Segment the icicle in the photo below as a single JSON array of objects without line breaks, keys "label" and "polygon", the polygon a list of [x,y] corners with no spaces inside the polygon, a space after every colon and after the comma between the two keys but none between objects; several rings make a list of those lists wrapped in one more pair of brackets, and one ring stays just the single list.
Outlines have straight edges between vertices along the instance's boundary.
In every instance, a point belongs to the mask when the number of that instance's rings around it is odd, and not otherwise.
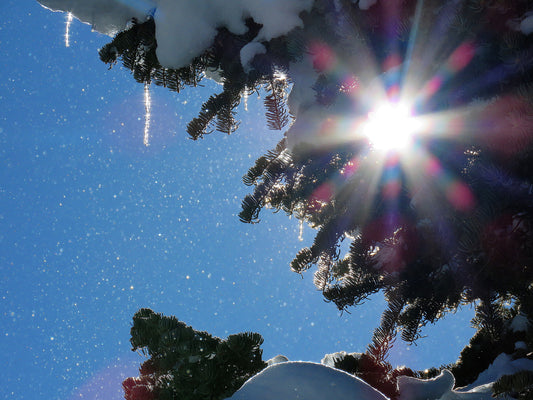
[{"label": "icicle", "polygon": [[68,12],[67,15],[66,25],[65,32],[65,46],[68,47],[70,46],[70,26],[72,22],[73,18],[73,16],[71,12]]},{"label": "icicle", "polygon": [[247,88],[246,87],[243,93],[244,107],[245,111],[248,111],[248,97],[249,97]]},{"label": "icicle", "polygon": [[303,234],[304,226],[303,219],[300,219],[299,222],[299,234],[298,239],[299,241],[303,241]]},{"label": "icicle", "polygon": [[144,130],[143,143],[145,146],[149,146],[149,134],[151,114],[151,98],[149,88],[149,83],[146,82],[144,88],[144,95],[145,117],[145,121]]}]

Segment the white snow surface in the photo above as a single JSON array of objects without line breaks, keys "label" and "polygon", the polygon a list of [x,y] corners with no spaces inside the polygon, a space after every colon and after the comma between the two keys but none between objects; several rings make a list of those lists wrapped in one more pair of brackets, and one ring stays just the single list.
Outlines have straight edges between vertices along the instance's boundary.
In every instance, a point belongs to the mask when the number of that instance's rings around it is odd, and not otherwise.
[{"label": "white snow surface", "polygon": [[[288,362],[284,356],[276,356],[274,364],[269,360],[269,366],[259,373],[251,378],[231,397],[226,400],[324,400],[337,399],[372,400],[389,400],[386,396],[358,378],[345,372],[326,365],[308,362]],[[502,353],[487,370],[483,372],[475,383],[465,388],[454,389],[455,379],[450,371],[444,370],[436,378],[425,380],[404,376],[399,377],[398,386],[400,393],[399,400],[493,400],[491,387],[493,382],[503,375],[517,372],[521,370],[533,368],[533,361],[524,359],[514,360],[508,355]],[[334,359],[347,353],[342,352],[328,355],[324,358],[323,362],[331,363]]]},{"label": "white snow surface", "polygon": [[268,366],[280,363],[289,361],[287,357],[282,355],[278,355],[268,360],[267,363]]},{"label": "white snow surface", "polygon": [[216,28],[223,27],[236,34],[242,34],[246,32],[245,19],[251,17],[256,22],[263,25],[254,41],[266,41],[285,34],[294,28],[303,25],[298,13],[311,8],[313,0],[194,0],[154,0],[157,5],[154,18],[156,24],[157,56],[161,65],[171,68],[178,68],[188,65],[193,58],[201,54],[214,40],[216,33]]},{"label": "white snow surface", "polygon": [[126,1],[114,0],[38,0],[41,5],[53,11],[58,11],[69,12],[76,18],[85,23],[90,24],[95,31],[111,36],[126,28],[129,21],[133,18],[143,21],[152,11],[157,5],[151,0],[130,0]]},{"label": "white snow surface", "polygon": [[240,54],[241,64],[243,67],[244,71],[248,73],[251,68],[251,63],[256,54],[263,54],[267,51],[264,45],[258,42],[251,42],[242,47]]},{"label": "white snow surface", "polygon": [[530,16],[526,16],[521,22],[520,25],[520,31],[526,35],[533,33],[533,15],[528,15]]},{"label": "white snow surface", "polygon": [[359,0],[359,8],[363,10],[367,10],[368,9],[376,3],[377,3],[377,0]]},{"label": "white snow surface", "polygon": [[93,29],[108,35],[112,35],[125,28],[129,20],[134,17],[143,22],[152,13],[156,24],[157,57],[163,67],[178,68],[188,65],[193,58],[199,55],[212,43],[216,33],[216,28],[224,27],[236,34],[246,33],[245,19],[251,17],[258,23],[263,25],[254,41],[266,41],[285,34],[294,28],[303,25],[298,13],[311,8],[313,0],[152,0],[37,0],[44,6],[53,10],[70,12],[77,18],[92,25]]},{"label": "white snow surface", "polygon": [[319,364],[308,362],[282,362],[270,366],[251,378],[229,399],[234,400],[318,400],[341,399],[368,400],[389,400],[384,395],[360,379],[343,371]]},{"label": "white snow surface", "polygon": [[335,362],[341,359],[343,359],[347,356],[352,356],[356,358],[360,358],[362,354],[363,353],[358,353],[356,352],[352,353],[348,353],[344,351],[340,351],[335,353],[327,354],[322,358],[321,363],[322,364],[330,367],[335,368]]},{"label": "white snow surface", "polygon": [[439,376],[429,380],[421,380],[416,378],[405,376],[400,376],[398,379],[398,387],[400,391],[400,400],[411,400],[440,399],[445,393],[450,392],[453,388],[455,380],[450,371],[444,369]]},{"label": "white snow surface", "polygon": [[518,341],[516,342],[515,343],[515,347],[514,345],[515,350],[527,350],[527,344],[523,341]]},{"label": "white snow surface", "polygon": [[236,34],[242,34],[246,32],[245,19],[251,17],[256,22],[263,25],[257,36],[254,40],[260,42],[284,35],[294,28],[303,25],[298,13],[311,8],[313,0],[197,0],[193,2],[189,0],[154,0],[157,5],[154,17],[156,25],[156,37],[158,44],[157,55],[160,62],[164,67],[177,68],[185,66],[196,56],[200,55],[212,42],[216,34],[216,28],[223,27]]},{"label": "white snow surface", "polygon": [[513,359],[511,355],[503,353],[498,356],[488,368],[480,374],[474,383],[464,388],[466,390],[484,385],[490,385],[504,375],[510,375],[525,370],[533,371],[533,360],[525,358]]},{"label": "white snow surface", "polygon": [[[268,361],[268,367],[248,380],[229,400],[325,400],[346,398],[357,400],[388,400],[387,397],[360,379],[343,371],[333,368],[335,359],[346,357],[347,352],[339,352],[326,355],[320,364],[309,362],[289,362],[286,357],[279,355]],[[493,400],[492,393],[492,384],[503,375],[513,374],[522,370],[533,370],[533,360],[523,358],[514,360],[507,354],[500,354],[490,366],[483,372],[479,376],[475,382],[467,387],[454,389],[455,380],[451,372],[447,370],[443,370],[440,375],[432,379],[425,380],[404,376],[398,377],[399,400]]]},{"label": "white snow surface", "polygon": [[451,372],[447,370],[443,370],[440,375],[432,379],[427,380],[423,380],[411,377],[401,376],[398,379],[398,386],[400,394],[399,400],[492,400],[492,392],[490,386],[476,387],[470,390],[453,390],[455,379]]},{"label": "white snow surface", "polygon": [[433,379],[425,381],[409,377],[399,377],[398,381],[398,385],[400,392],[400,400],[493,400],[492,393],[492,384],[504,375],[511,375],[523,370],[533,370],[533,361],[525,358],[513,359],[510,354],[501,353],[488,368],[479,375],[476,381],[466,387],[462,388],[453,389],[455,382],[453,375],[447,370],[443,370],[439,376]]},{"label": "white snow surface", "polygon": [[529,328],[529,323],[528,318],[525,314],[521,313],[518,313],[512,320],[510,324],[510,327],[512,331],[517,332],[526,332]]}]

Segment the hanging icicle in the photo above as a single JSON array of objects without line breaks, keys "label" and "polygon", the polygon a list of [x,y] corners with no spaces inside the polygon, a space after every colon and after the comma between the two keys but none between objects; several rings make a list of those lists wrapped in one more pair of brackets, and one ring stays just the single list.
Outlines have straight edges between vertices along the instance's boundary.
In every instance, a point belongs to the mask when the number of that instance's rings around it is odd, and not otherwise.
[{"label": "hanging icicle", "polygon": [[144,89],[144,95],[145,117],[145,121],[144,130],[143,143],[145,146],[149,146],[149,134],[151,115],[151,99],[149,87],[150,84],[147,82],[145,82]]},{"label": "hanging icicle", "polygon": [[70,46],[70,26],[72,22],[73,18],[73,16],[71,12],[68,12],[67,15],[65,31],[65,46],[68,47]]},{"label": "hanging icicle", "polygon": [[245,111],[248,111],[248,98],[249,96],[248,89],[246,86],[243,92],[242,91],[242,96],[244,104],[244,107]]}]

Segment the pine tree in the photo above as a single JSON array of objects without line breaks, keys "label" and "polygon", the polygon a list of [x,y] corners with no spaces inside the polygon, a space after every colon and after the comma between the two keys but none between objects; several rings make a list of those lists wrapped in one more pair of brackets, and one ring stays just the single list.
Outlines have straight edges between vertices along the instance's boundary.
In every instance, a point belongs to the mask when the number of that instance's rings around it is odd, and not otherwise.
[{"label": "pine tree", "polygon": [[[311,11],[300,14],[304,25],[281,37],[262,43],[267,51],[254,57],[250,70],[245,72],[238,58],[239,51],[255,38],[261,26],[251,19],[246,20],[248,31],[240,36],[220,27],[212,45],[186,67],[175,70],[162,67],[157,60],[154,20],[135,22],[99,52],[103,61],[112,64],[121,59],[137,81],[165,86],[176,91],[199,83],[207,70],[217,70],[224,82],[223,92],[208,99],[186,130],[194,140],[214,130],[230,133],[238,127],[235,111],[243,95],[266,88],[265,106],[268,127],[276,130],[290,126],[277,147],[258,159],[242,180],[254,190],[244,198],[239,219],[248,223],[257,222],[262,209],[266,207],[293,215],[317,230],[313,244],[297,253],[290,267],[298,274],[316,266],[314,281],[326,299],[342,310],[363,303],[372,293],[383,292],[389,305],[365,355],[356,361],[352,371],[395,397],[394,380],[397,375],[385,358],[398,332],[407,343],[417,341],[424,326],[465,304],[475,304],[477,333],[452,369],[459,384],[468,384],[502,352],[525,358],[533,348],[529,329],[517,335],[510,327],[516,315],[533,316],[533,175],[533,38],[521,32],[518,24],[533,7],[528,0],[496,1],[469,0],[455,2],[401,0],[376,2],[369,10],[361,10],[355,2],[344,0],[316,0]],[[435,117],[427,135],[419,137],[407,160],[389,154],[379,170],[376,157],[365,138],[347,140],[354,116],[365,111],[367,91],[362,90],[377,78],[393,99],[405,81],[407,71],[421,81],[414,94],[416,115]],[[159,355],[156,342],[131,338],[135,348],[148,348],[152,359],[141,374],[148,383],[179,393],[166,375],[174,366]],[[300,77],[291,75],[293,66],[310,58],[315,72],[314,99],[289,110],[286,102],[290,85],[298,85]],[[500,379],[494,392],[531,395],[531,375],[526,373]],[[141,321],[158,319],[152,315],[138,318],[131,335],[135,338],[143,331],[149,337],[162,329],[154,324],[140,329]],[[212,377],[210,351],[196,354],[207,364],[189,363],[203,377]],[[351,241],[347,255],[340,255],[343,240]],[[427,46],[418,45],[417,38],[431,38]],[[204,342],[214,347],[216,342],[206,336]],[[383,67],[377,77],[373,63]],[[445,34],[446,41],[436,41]]]},{"label": "pine tree", "polygon": [[123,383],[126,400],[170,399],[217,400],[229,397],[249,378],[264,368],[266,364],[262,361],[262,351],[260,347],[264,339],[257,333],[243,333],[231,335],[225,340],[211,336],[208,332],[197,331],[175,318],[156,313],[149,309],[141,309],[134,316],[131,331],[131,341],[133,351],[141,350],[144,355],[151,357],[141,365],[139,378],[127,378]]}]

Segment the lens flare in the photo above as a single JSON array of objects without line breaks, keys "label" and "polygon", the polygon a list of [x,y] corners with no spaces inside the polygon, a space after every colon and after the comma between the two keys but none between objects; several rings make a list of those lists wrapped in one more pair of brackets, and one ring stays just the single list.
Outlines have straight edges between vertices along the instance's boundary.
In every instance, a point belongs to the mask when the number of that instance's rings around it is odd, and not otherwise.
[{"label": "lens flare", "polygon": [[387,102],[379,106],[368,114],[368,118],[364,126],[364,133],[367,138],[375,150],[388,152],[391,151],[402,151],[409,147],[413,142],[413,136],[418,129],[418,123],[408,107],[402,103],[393,103]]}]

